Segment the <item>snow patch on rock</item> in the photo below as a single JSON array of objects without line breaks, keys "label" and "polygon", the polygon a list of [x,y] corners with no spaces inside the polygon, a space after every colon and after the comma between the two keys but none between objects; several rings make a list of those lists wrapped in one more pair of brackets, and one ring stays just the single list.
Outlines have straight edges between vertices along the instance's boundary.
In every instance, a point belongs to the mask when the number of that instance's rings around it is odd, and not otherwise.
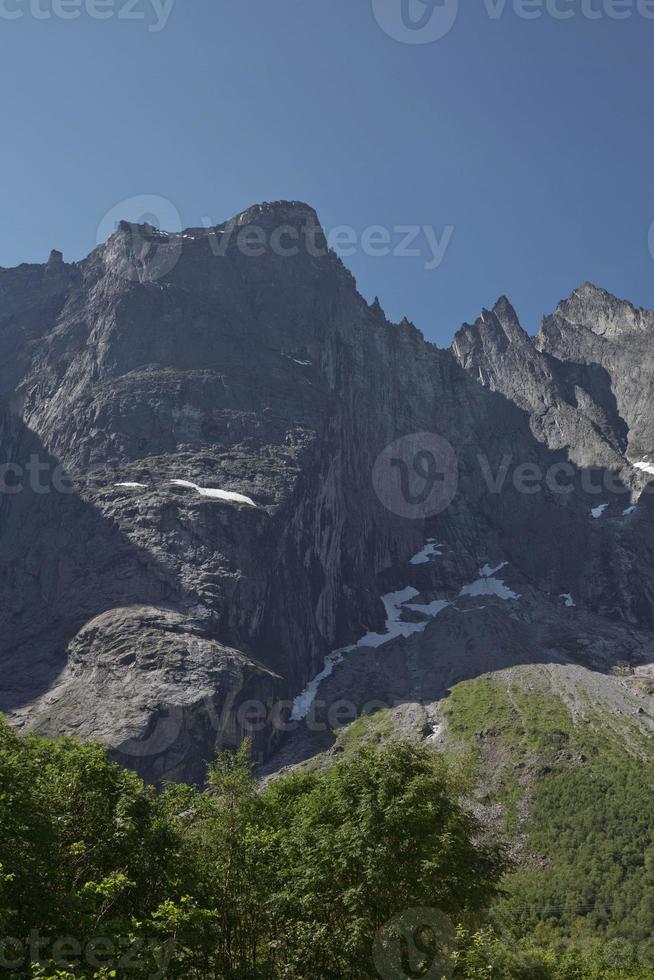
[{"label": "snow patch on rock", "polygon": [[427,737],[426,741],[431,742],[436,742],[440,741],[444,731],[445,726],[443,721],[438,721],[431,723],[431,733]]},{"label": "snow patch on rock", "polygon": [[407,603],[405,608],[422,613],[432,618],[436,616],[442,611],[450,605],[450,601],[437,599],[425,604]]},{"label": "snow patch on rock", "polygon": [[[410,585],[382,596],[382,600],[386,613],[385,633],[368,632],[353,645],[334,651],[325,658],[325,664],[322,671],[313,678],[302,692],[294,699],[291,717],[291,721],[300,721],[306,718],[323,680],[330,676],[337,664],[341,663],[346,655],[362,648],[379,648],[399,637],[406,637],[424,631],[429,621],[451,604],[447,601],[438,599],[424,604],[409,601],[420,595],[419,591]],[[404,621],[401,616],[405,608],[422,614],[425,618],[416,622]]]},{"label": "snow patch on rock", "polygon": [[505,561],[492,568],[488,563],[487,563],[479,569],[479,575],[482,577],[490,577],[494,576],[498,572],[509,564]]},{"label": "snow patch on rock", "polygon": [[436,543],[435,539],[429,539],[425,547],[410,559],[409,564],[416,565],[428,563],[432,557],[443,555],[443,552],[438,550],[442,545]]},{"label": "snow patch on rock", "polygon": [[299,359],[283,352],[283,356],[288,359],[301,366],[312,366],[311,360],[305,359]]},{"label": "snow patch on rock", "polygon": [[237,503],[241,503],[250,506],[256,507],[255,502],[249,497],[235,492],[227,491],[215,488],[207,488],[201,487],[194,483],[189,481],[178,479],[170,481],[170,486],[176,486],[194,490],[203,497]]},{"label": "snow patch on rock", "polygon": [[336,665],[340,663],[344,658],[345,653],[350,651],[352,647],[334,651],[325,658],[325,664],[323,670],[319,673],[310,681],[306,687],[294,700],[291,715],[291,721],[301,721],[306,717],[316,697],[320,685],[327,677],[331,675]]},{"label": "snow patch on rock", "polygon": [[468,585],[463,587],[459,594],[461,597],[468,596],[493,596],[505,600],[519,599],[521,595],[514,592],[499,579],[491,577],[483,577]]},{"label": "snow patch on rock", "polygon": [[518,599],[522,596],[512,591],[503,581],[495,577],[498,572],[507,566],[508,562],[504,561],[494,566],[486,563],[479,570],[479,578],[473,582],[463,587],[459,593],[459,597],[472,596],[494,596],[503,600]]}]

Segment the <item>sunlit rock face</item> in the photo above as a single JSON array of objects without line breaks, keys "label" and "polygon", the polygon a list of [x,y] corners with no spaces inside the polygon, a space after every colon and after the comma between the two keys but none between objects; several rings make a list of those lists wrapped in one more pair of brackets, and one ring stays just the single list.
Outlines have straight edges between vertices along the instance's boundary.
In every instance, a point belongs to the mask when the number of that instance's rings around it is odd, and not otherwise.
[{"label": "sunlit rock face", "polygon": [[[148,226],[120,225],[113,236],[81,262],[69,264],[54,250],[47,263],[0,270],[0,441],[3,478],[0,509],[0,707],[19,728],[103,739],[118,759],[151,779],[201,779],[215,751],[250,734],[261,759],[280,751],[293,705],[333,652],[354,645],[366,656],[365,635],[389,638],[375,645],[376,658],[387,648],[432,652],[436,628],[452,649],[464,651],[457,604],[486,601],[491,613],[465,619],[470,650],[484,637],[507,635],[532,658],[557,648],[557,622],[568,636],[570,615],[585,616],[585,632],[621,654],[652,627],[651,510],[644,489],[653,452],[649,339],[654,317],[587,285],[558,307],[535,339],[525,334],[506,299],[457,334],[451,351],[434,348],[407,320],[394,325],[359,295],[351,275],[327,246],[314,211],[302,203],[258,205],[219,227],[167,234]],[[420,699],[439,671],[433,656],[429,666],[395,677],[392,697]],[[430,620],[423,628],[390,630],[383,597],[407,590],[412,601],[394,606],[395,625]],[[374,696],[381,674],[377,663],[352,681],[353,690]],[[432,435],[446,441],[452,452],[423,472]],[[570,492],[560,493],[548,474],[563,462],[572,468]],[[491,588],[479,568],[507,561],[508,576]],[[252,734],[242,708],[256,700],[263,720]],[[528,490],[515,468],[528,465],[543,478]],[[448,488],[434,504],[422,491],[431,478]],[[409,461],[393,458],[393,445],[412,439]],[[583,476],[600,476],[600,495]]]}]

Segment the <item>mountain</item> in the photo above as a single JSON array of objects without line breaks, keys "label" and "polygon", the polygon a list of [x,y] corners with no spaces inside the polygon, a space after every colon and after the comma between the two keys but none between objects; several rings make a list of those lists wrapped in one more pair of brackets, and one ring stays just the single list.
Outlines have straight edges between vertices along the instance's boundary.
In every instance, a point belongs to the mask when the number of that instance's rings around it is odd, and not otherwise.
[{"label": "mountain", "polygon": [[252,736],[263,774],[341,747],[339,704],[351,718],[385,705],[399,729],[440,744],[447,730],[446,696],[453,686],[492,674],[497,683],[553,693],[583,718],[585,704],[639,741],[651,733],[654,647],[654,511],[648,489],[654,438],[648,395],[654,373],[650,342],[654,316],[586,283],[545,319],[537,337],[527,336],[506,298],[457,333],[450,351],[437,349],[407,320],[395,325],[357,293],[355,280],[327,245],[314,210],[299,202],[257,205],[216,228],[169,233],[125,222],[82,262],[68,263],[54,250],[47,263],[0,270],[0,441],[4,492],[0,496],[0,709],[18,729],[104,740],[116,758],[151,780],[200,780],[216,750]]}]

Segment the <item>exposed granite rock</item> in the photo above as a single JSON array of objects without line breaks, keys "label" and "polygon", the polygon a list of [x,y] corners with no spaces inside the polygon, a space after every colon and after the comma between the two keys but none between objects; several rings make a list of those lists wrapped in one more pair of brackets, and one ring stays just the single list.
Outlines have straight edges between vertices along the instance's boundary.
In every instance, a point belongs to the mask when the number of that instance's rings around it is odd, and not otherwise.
[{"label": "exposed granite rock", "polygon": [[[384,624],[380,592],[403,581],[407,561],[433,533],[448,546],[442,565],[412,570],[420,587],[435,595],[461,586],[481,561],[505,559],[536,595],[571,593],[611,649],[623,651],[614,631],[654,629],[651,504],[643,496],[634,514],[622,516],[648,479],[632,466],[636,442],[649,452],[647,408],[623,377],[625,344],[640,357],[653,316],[584,289],[559,308],[535,341],[526,335],[506,299],[458,333],[451,352],[436,349],[408,322],[389,324],[378,302],[368,306],[342,262],[328,250],[314,210],[295,201],[256,206],[221,226],[172,234],[122,222],[110,240],[77,264],[53,251],[47,264],[0,271],[0,445],[3,460],[21,468],[21,491],[0,494],[0,706],[19,727],[103,738],[119,758],[150,779],[200,778],[216,749],[243,737],[239,706],[256,698],[268,720],[257,732],[255,749],[265,757],[277,750],[282,728],[269,722],[273,707],[293,698],[320,669],[327,653]],[[435,432],[455,447],[458,491],[448,509],[407,519],[381,505],[370,476],[381,451],[400,437]],[[528,464],[544,474],[570,459],[574,464],[573,490],[563,494],[544,480],[530,493],[515,478],[515,466]],[[576,478],[592,470],[615,473],[617,493],[599,495]],[[237,236],[257,226],[258,254],[249,253]],[[252,504],[209,495],[211,489],[251,499]],[[536,634],[527,629],[514,634],[530,648]],[[281,254],[280,228],[297,254]],[[411,692],[419,697],[422,674],[413,670]],[[597,521],[590,512],[607,499],[609,506]],[[491,486],[508,457],[507,478]],[[552,620],[568,615],[556,605]],[[585,338],[575,348],[573,330]]]},{"label": "exposed granite rock", "polygon": [[637,308],[586,282],[566,300],[560,303],[553,315],[544,318],[539,335],[534,339],[539,349],[566,364],[577,364],[601,377],[614,402],[616,415],[622,426],[621,435],[626,454],[631,462],[637,462],[654,451],[654,416],[652,412],[650,394],[654,364],[652,337],[654,333],[654,312]]},{"label": "exposed granite rock", "polygon": [[514,310],[506,298],[501,298],[492,311],[484,311],[474,326],[464,325],[455,337],[451,350],[465,369],[475,373],[480,383],[504,394],[529,414],[531,429],[536,437],[552,449],[566,449],[574,463],[581,467],[602,466],[623,473],[627,427],[618,412],[609,377],[599,364],[564,362],[552,356],[521,328]]}]

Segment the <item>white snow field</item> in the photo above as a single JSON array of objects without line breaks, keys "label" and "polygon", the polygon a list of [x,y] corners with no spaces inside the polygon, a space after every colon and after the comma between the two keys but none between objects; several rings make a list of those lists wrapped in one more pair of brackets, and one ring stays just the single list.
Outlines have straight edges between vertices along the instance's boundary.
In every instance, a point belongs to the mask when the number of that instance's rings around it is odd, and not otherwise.
[{"label": "white snow field", "polygon": [[177,479],[170,481],[170,486],[177,486],[195,490],[200,495],[207,498],[217,499],[230,502],[245,504],[249,506],[256,507],[255,502],[249,497],[238,493],[212,488],[203,488],[192,482],[184,480]]},{"label": "white snow field", "polygon": [[290,716],[292,721],[300,721],[306,718],[313,703],[317,695],[318,689],[322,681],[328,677],[333,671],[335,666],[343,660],[345,653],[353,649],[353,647],[349,647],[342,650],[337,650],[329,654],[325,659],[325,664],[323,670],[312,679],[301,693],[294,699],[292,711]]},{"label": "white snow field", "polygon": [[514,592],[499,579],[491,577],[481,578],[470,584],[462,588],[459,594],[461,597],[468,596],[493,596],[505,600],[519,599],[520,595]]},{"label": "white snow field", "polygon": [[494,567],[486,563],[479,571],[480,578],[462,588],[459,594],[460,597],[469,596],[493,596],[505,600],[519,599],[520,595],[514,592],[499,579],[495,577],[496,573],[506,566],[508,562],[503,562]]},{"label": "white snow field", "polygon": [[429,539],[425,547],[412,558],[411,558],[409,563],[412,565],[416,565],[428,563],[432,557],[439,556],[443,554],[442,552],[438,550],[442,546],[436,543],[434,539]]},{"label": "white snow field", "polygon": [[506,567],[508,563],[506,561],[501,563],[494,567],[491,567],[487,562],[479,571],[479,575],[482,577],[490,577],[494,576],[497,572]]},{"label": "white snow field", "polygon": [[[343,661],[344,657],[361,648],[379,648],[398,637],[406,637],[424,630],[431,619],[451,604],[444,600],[435,600],[425,605],[409,602],[421,593],[416,589],[408,585],[406,588],[392,592],[381,597],[386,611],[385,633],[369,632],[359,639],[356,643],[344,648],[334,651],[326,657],[323,670],[312,679],[304,690],[294,699],[291,720],[300,721],[306,718],[315,699],[321,682],[332,673],[336,665]],[[403,621],[401,617],[403,608],[422,613],[426,618],[416,622]],[[424,555],[429,546],[429,556],[436,554],[432,549],[433,539],[425,548],[411,559],[409,564],[421,564],[414,559]]]},{"label": "white snow field", "polygon": [[[323,670],[312,679],[301,693],[294,699],[291,720],[300,721],[306,718],[315,699],[321,683],[346,656],[362,648],[379,648],[399,637],[406,637],[424,631],[430,620],[452,605],[448,600],[436,599],[426,603],[410,602],[421,594],[413,586],[408,587],[381,596],[386,612],[385,633],[368,632],[353,645],[331,652],[326,658]],[[494,567],[486,563],[479,571],[480,579],[461,589],[460,596],[494,596],[504,600],[521,598],[500,580],[494,577],[496,573],[506,566],[508,562],[503,562]],[[410,565],[422,564],[443,552],[435,550],[442,546],[435,543],[435,539],[430,539],[422,550],[409,560]],[[416,622],[402,621],[402,614],[404,609],[423,614],[424,618]]]}]

